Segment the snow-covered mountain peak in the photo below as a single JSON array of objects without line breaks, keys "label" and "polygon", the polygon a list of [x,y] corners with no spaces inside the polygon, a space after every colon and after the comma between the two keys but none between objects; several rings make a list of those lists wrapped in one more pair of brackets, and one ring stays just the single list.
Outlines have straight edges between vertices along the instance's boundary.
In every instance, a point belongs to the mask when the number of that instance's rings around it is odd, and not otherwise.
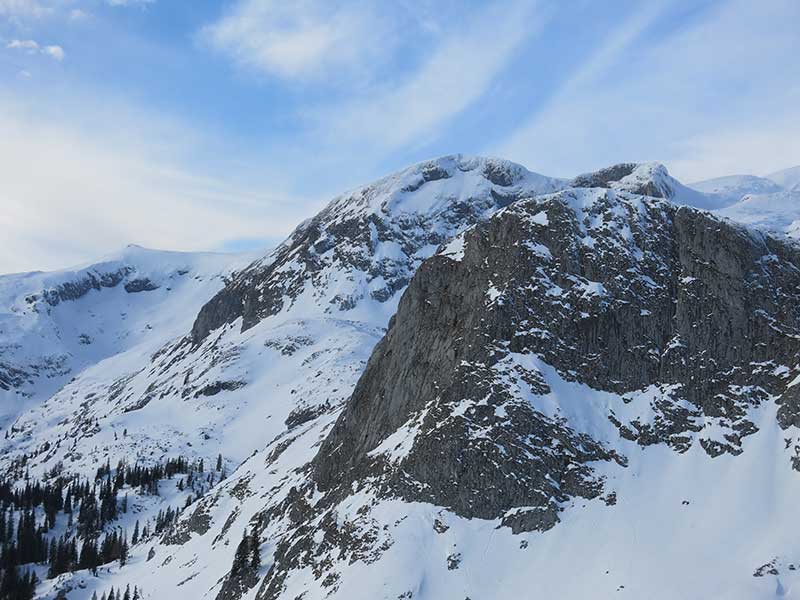
[{"label": "snow-covered mountain peak", "polygon": [[605,168],[595,172],[580,175],[571,181],[570,185],[574,187],[587,187],[610,188],[650,197],[667,199],[676,204],[692,206],[704,209],[717,209],[719,203],[717,198],[690,188],[684,185],[670,175],[667,169],[663,164],[656,162],[646,162],[644,163],[622,163]]},{"label": "snow-covered mountain peak", "polygon": [[498,159],[452,155],[420,163],[335,198],[314,218],[301,224],[278,249],[241,272],[201,311],[193,329],[194,340],[202,340],[213,329],[242,317],[245,330],[265,317],[281,314],[285,318],[311,317],[346,313],[348,318],[358,318],[377,325],[385,324],[394,311],[399,295],[422,260],[432,255],[438,246],[469,226],[489,216],[499,209],[519,199],[552,192],[563,187],[564,181],[535,174],[512,162]]},{"label": "snow-covered mountain peak", "polygon": [[718,211],[716,213],[735,221],[777,234],[781,234],[796,239],[800,239],[800,189],[796,190],[781,190],[776,192],[761,194],[747,194],[737,202]]},{"label": "snow-covered mountain peak", "polygon": [[507,160],[455,154],[424,161],[334,198],[320,216],[342,220],[351,218],[356,214],[407,215],[430,216],[446,209],[454,202],[480,198],[494,188],[507,188],[509,193],[524,192],[539,194],[554,191],[563,186],[563,181],[530,172],[522,166]]},{"label": "snow-covered mountain peak", "polygon": [[704,193],[720,196],[728,206],[740,200],[746,195],[773,193],[781,191],[782,187],[770,179],[751,175],[732,175],[700,181],[690,184],[691,188]]},{"label": "snow-covered mountain peak", "polygon": [[764,177],[749,175],[735,175],[716,178],[693,183],[691,187],[711,197],[719,199],[716,213],[741,223],[774,233],[796,238],[800,237],[800,167],[795,167]]}]

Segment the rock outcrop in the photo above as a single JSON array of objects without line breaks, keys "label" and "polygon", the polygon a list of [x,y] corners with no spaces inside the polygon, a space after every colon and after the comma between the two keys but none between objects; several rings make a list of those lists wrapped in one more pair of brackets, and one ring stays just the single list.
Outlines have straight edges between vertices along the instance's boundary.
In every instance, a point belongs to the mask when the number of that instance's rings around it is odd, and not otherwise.
[{"label": "rock outcrop", "polygon": [[[785,414],[798,404],[786,387],[800,364],[800,253],[797,248],[698,211],[659,200],[607,189],[569,189],[550,196],[515,203],[486,222],[473,227],[421,266],[403,297],[389,331],[376,348],[346,408],[315,458],[314,480],[322,490],[349,492],[354,482],[373,481],[386,494],[430,502],[469,517],[500,518],[516,529],[546,529],[557,522],[558,506],[571,496],[599,496],[603,489],[589,462],[626,459],[606,449],[604,439],[593,439],[568,420],[545,416],[540,399],[550,392],[544,372],[550,365],[562,379],[613,393],[640,406],[651,418],[624,420],[612,410],[607,416],[622,437],[644,445],[664,443],[682,452],[697,438],[709,455],[742,452],[742,439],[756,430],[748,411],[786,393]],[[703,432],[706,423],[714,423],[717,434]],[[784,424],[797,417],[782,416]]]}]

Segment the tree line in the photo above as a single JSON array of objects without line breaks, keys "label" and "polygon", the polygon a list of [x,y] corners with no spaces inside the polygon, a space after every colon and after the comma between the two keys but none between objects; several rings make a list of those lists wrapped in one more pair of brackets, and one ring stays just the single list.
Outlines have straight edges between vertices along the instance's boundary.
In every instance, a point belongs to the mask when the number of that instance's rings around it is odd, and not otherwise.
[{"label": "tree line", "polygon": [[[108,527],[128,510],[128,494],[120,497],[120,493],[126,486],[134,493],[145,495],[159,495],[159,482],[184,474],[175,485],[181,490],[190,489],[196,497],[203,495],[217,480],[225,477],[220,454],[215,472],[206,473],[202,459],[192,463],[184,457],[171,458],[152,465],[128,465],[122,460],[113,471],[109,462],[98,468],[93,481],[75,476],[63,477],[58,468],[47,474],[51,480],[43,481],[32,479],[27,473],[23,485],[0,479],[0,600],[27,600],[33,597],[38,579],[30,564],[48,565],[47,576],[51,578],[67,572],[87,569],[96,574],[99,566],[116,561],[126,563],[130,546],[165,530],[177,519],[181,509],[168,507],[159,511],[151,526],[149,518],[141,528],[137,519],[130,541],[126,530]],[[133,600],[130,591],[114,594],[113,589],[105,600]],[[57,536],[52,533],[59,517],[67,522],[64,533]],[[190,494],[186,506],[193,500]],[[138,599],[138,589],[133,591]]]}]

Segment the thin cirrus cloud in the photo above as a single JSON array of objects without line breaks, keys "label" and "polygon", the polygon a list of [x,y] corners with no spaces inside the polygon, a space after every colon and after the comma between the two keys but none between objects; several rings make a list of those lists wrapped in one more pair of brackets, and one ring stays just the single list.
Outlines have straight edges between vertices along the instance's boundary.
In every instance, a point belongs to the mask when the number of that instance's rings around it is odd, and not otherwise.
[{"label": "thin cirrus cloud", "polygon": [[65,52],[61,46],[57,45],[41,45],[34,40],[29,39],[25,40],[14,39],[6,44],[6,48],[16,50],[20,50],[30,54],[39,54],[48,56],[60,62],[64,60],[65,56]]},{"label": "thin cirrus cloud", "polygon": [[38,18],[48,13],[51,9],[36,0],[0,0],[0,16],[11,18],[24,18],[29,17]]},{"label": "thin cirrus cloud", "polygon": [[374,6],[366,3],[342,3],[317,0],[299,0],[295,2],[284,2],[273,0],[239,0],[221,19],[202,28],[199,38],[217,51],[230,57],[240,66],[284,79],[311,80],[330,79],[334,73],[345,74],[355,71],[362,71],[366,64],[371,63],[387,44],[387,24],[374,10]]},{"label": "thin cirrus cloud", "polygon": [[688,181],[735,173],[765,173],[800,162],[798,91],[798,68],[794,57],[800,53],[800,41],[794,25],[800,18],[800,5],[794,0],[771,0],[768,7],[745,0],[729,0],[712,4],[679,27],[658,31],[674,5],[667,3],[648,4],[614,30],[576,72],[553,91],[549,101],[540,106],[492,152],[522,162],[534,170],[565,176],[597,168],[611,162],[630,160],[657,160],[665,162],[675,176]]},{"label": "thin cirrus cloud", "polygon": [[[315,133],[337,145],[345,142],[359,147],[388,152],[409,144],[421,145],[435,137],[442,126],[481,98],[506,66],[522,42],[535,35],[545,23],[545,16],[537,12],[538,4],[530,1],[517,0],[512,2],[490,4],[459,26],[445,32],[417,68],[406,77],[379,87],[360,97],[351,98],[347,102],[309,111],[307,115],[315,126]],[[486,35],[486,23],[492,23],[492,35]]]},{"label": "thin cirrus cloud", "polygon": [[[546,14],[537,0],[513,0],[484,3],[465,8],[459,3],[399,3],[379,12],[373,3],[306,0],[294,3],[250,0],[238,0],[226,14],[199,30],[198,40],[250,72],[300,86],[311,93],[289,111],[297,125],[292,145],[298,144],[316,157],[316,163],[354,168],[342,157],[359,155],[377,163],[394,152],[423,147],[437,138],[448,124],[483,97],[511,61],[522,44],[539,33],[546,22]],[[319,93],[332,88],[332,94]]]},{"label": "thin cirrus cloud", "polygon": [[156,0],[107,0],[107,3],[112,6],[131,6],[152,4]]},{"label": "thin cirrus cloud", "polygon": [[86,107],[86,122],[66,122],[40,107],[0,96],[0,161],[4,169],[0,223],[5,251],[0,257],[0,273],[56,268],[87,261],[133,242],[150,247],[181,250],[205,250],[228,247],[238,239],[264,240],[264,244],[280,240],[305,215],[304,204],[265,186],[252,189],[209,174],[181,157],[192,148],[209,144],[197,132],[176,121],[160,120],[152,113],[139,113],[119,105],[93,104],[92,98],[72,99],[72,104]]}]

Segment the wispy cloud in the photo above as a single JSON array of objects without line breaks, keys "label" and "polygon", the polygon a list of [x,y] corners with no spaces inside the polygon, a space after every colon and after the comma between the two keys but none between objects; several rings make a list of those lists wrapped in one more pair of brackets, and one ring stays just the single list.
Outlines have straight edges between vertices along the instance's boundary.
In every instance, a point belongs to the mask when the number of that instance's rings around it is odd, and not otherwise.
[{"label": "wispy cloud", "polygon": [[75,22],[88,20],[92,18],[92,13],[86,10],[79,8],[71,8],[68,15],[69,20]]},{"label": "wispy cloud", "polygon": [[31,52],[38,52],[40,48],[38,43],[33,40],[13,40],[8,42],[6,46],[7,48],[25,50]]},{"label": "wispy cloud", "polygon": [[[313,168],[322,166],[329,172],[348,161],[348,171],[370,172],[370,168],[396,152],[414,151],[437,139],[453,120],[484,97],[497,81],[525,41],[539,34],[547,19],[537,0],[507,0],[466,6],[458,2],[400,2],[388,6],[363,1],[345,2],[325,2],[317,0],[283,3],[272,1],[238,0],[227,14],[198,32],[201,40],[230,58],[237,66],[303,90],[303,98],[286,113],[296,127],[290,148],[303,149],[299,159]],[[359,166],[344,158],[349,156],[362,156]]]},{"label": "wispy cloud", "polygon": [[152,4],[156,1],[154,0],[106,0],[109,5],[114,6],[132,6]]},{"label": "wispy cloud", "polygon": [[65,53],[62,47],[57,45],[47,45],[42,48],[42,52],[58,61],[62,61],[65,57]]},{"label": "wispy cloud", "polygon": [[92,259],[130,243],[173,249],[204,250],[227,247],[241,239],[280,239],[308,214],[305,204],[274,190],[257,192],[227,179],[211,177],[204,169],[180,157],[209,141],[183,124],[148,113],[139,113],[105,99],[103,108],[86,99],[75,99],[67,109],[83,105],[86,113],[81,120],[71,120],[45,109],[0,96],[0,164],[3,172],[1,224],[4,251],[0,256],[0,272],[57,268]]},{"label": "wispy cloud", "polygon": [[23,40],[14,39],[6,44],[6,48],[11,49],[24,51],[30,54],[40,54],[48,56],[60,62],[65,58],[65,53],[62,47],[58,45],[41,45],[34,40],[29,39]]},{"label": "wispy cloud", "polygon": [[[531,168],[560,175],[569,175],[621,160],[660,160],[666,162],[674,174],[688,180],[756,169],[767,161],[777,168],[789,162],[800,162],[800,146],[788,139],[772,147],[767,143],[728,148],[725,141],[752,139],[756,123],[769,123],[770,131],[795,130],[796,100],[790,92],[800,74],[794,58],[800,51],[800,38],[791,24],[800,20],[800,4],[792,0],[771,0],[767,6],[743,0],[715,3],[683,26],[658,31],[662,14],[673,5],[648,5],[613,32],[576,73],[555,90],[549,101],[536,109],[529,119],[493,151],[525,163]],[[728,157],[719,161],[720,152]]]},{"label": "wispy cloud", "polygon": [[[536,13],[536,3],[518,0],[514,2],[496,3],[472,16],[468,22],[447,32],[417,69],[398,81],[390,82],[373,92],[309,113],[318,130],[329,141],[336,144],[350,144],[375,150],[388,151],[407,144],[421,144],[435,136],[439,128],[482,96],[505,66],[521,42],[536,33],[544,23],[544,17]],[[491,23],[491,34],[487,30],[486,23]]]},{"label": "wispy cloud", "polygon": [[375,62],[376,55],[387,50],[387,24],[375,9],[375,5],[365,2],[344,3],[321,0],[299,0],[295,2],[285,2],[277,0],[239,0],[226,15],[200,32],[201,38],[217,50],[229,56],[239,65],[286,79],[308,79],[333,78],[337,72],[361,71],[366,65]]},{"label": "wispy cloud", "polygon": [[36,0],[0,0],[0,16],[11,18],[26,18],[30,17],[37,18],[49,13],[51,9],[47,6],[42,4]]}]

